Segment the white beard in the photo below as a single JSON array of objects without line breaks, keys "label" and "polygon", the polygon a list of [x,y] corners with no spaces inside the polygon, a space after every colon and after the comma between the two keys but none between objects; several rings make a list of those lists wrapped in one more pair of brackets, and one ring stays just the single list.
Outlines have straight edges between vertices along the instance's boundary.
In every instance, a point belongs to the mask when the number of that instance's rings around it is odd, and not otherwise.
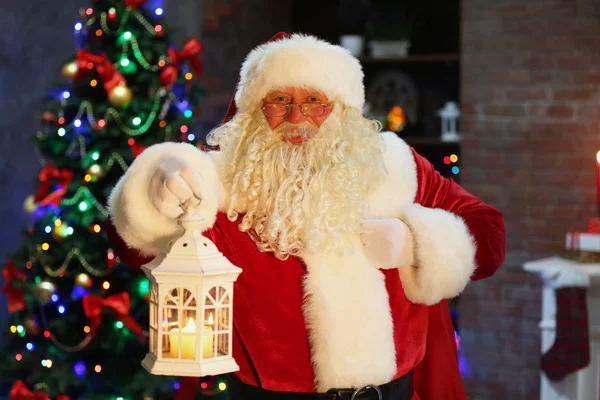
[{"label": "white beard", "polygon": [[[378,185],[385,173],[382,159],[383,145],[377,124],[364,118],[354,110],[345,110],[343,117],[335,110],[319,128],[311,124],[295,125],[285,123],[272,130],[261,113],[237,116],[230,122],[210,133],[209,140],[220,145],[221,159],[221,179],[231,197],[226,207],[231,221],[244,213],[238,228],[250,235],[261,251],[273,251],[278,258],[284,259],[301,251],[346,253],[350,247],[350,236],[358,231],[361,220],[367,211],[368,196]],[[308,141],[302,144],[291,144],[284,139],[299,135],[309,137]]]}]

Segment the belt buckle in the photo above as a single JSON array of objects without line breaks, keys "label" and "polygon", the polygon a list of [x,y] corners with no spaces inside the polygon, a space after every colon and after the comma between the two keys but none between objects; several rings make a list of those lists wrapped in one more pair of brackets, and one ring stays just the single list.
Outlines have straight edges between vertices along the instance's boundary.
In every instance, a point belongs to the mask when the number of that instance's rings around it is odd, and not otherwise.
[{"label": "belt buckle", "polygon": [[366,393],[370,390],[374,390],[377,394],[379,400],[383,400],[382,393],[380,389],[377,385],[368,384],[360,387],[354,390],[350,389],[331,389],[328,393],[334,393],[341,400],[360,400],[359,396],[360,396]]}]

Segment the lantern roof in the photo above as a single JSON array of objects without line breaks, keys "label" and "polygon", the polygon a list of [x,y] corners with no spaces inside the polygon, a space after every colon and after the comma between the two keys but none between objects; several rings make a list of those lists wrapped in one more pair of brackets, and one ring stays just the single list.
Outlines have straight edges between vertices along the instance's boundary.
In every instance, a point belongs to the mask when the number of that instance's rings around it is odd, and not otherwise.
[{"label": "lantern roof", "polygon": [[218,249],[214,243],[203,235],[200,229],[204,220],[196,214],[187,212],[178,220],[183,229],[183,234],[178,238],[170,242],[163,251],[150,262],[142,267],[148,277],[163,275],[177,275],[181,274],[197,276],[233,275],[234,281],[242,270],[231,263]]}]

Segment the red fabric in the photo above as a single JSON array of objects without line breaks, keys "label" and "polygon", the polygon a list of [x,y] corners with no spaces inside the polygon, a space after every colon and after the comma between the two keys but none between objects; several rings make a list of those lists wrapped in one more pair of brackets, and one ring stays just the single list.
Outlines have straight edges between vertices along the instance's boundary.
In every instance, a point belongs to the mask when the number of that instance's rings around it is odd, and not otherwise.
[{"label": "red fabric", "polygon": [[[502,213],[473,196],[453,181],[442,177],[434,168],[429,161],[412,150],[417,165],[418,187],[415,202],[427,207],[444,209],[462,217],[477,242],[476,269],[471,280],[483,279],[493,275],[504,263],[506,248],[506,234]],[[415,370],[415,389],[422,400],[462,400],[466,398],[458,366],[458,358],[453,327],[447,302],[446,300],[429,307],[429,326],[427,338],[427,350],[421,363]]]}]

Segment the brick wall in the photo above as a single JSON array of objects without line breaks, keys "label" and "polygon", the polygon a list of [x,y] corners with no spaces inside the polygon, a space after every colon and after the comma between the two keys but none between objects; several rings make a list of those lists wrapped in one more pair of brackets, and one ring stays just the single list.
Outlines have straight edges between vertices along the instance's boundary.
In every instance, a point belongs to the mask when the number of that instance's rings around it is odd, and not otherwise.
[{"label": "brick wall", "polygon": [[201,118],[204,128],[204,134],[221,122],[232,96],[242,62],[247,54],[251,49],[267,40],[279,31],[292,31],[292,2],[283,2],[276,0],[203,0],[202,6],[203,10],[203,30],[202,39],[204,47],[203,55],[204,67],[203,86],[206,91],[206,95],[203,101]]},{"label": "brick wall", "polygon": [[465,133],[462,154],[461,182],[468,190],[505,212],[508,235],[508,254],[506,266],[494,278],[472,285],[461,298],[462,350],[472,369],[465,379],[468,399],[539,399],[539,352],[540,284],[536,278],[520,270],[523,261],[560,253],[564,247],[564,234],[568,229],[582,228],[595,211],[595,154],[600,147],[600,2],[593,0],[462,0],[462,38],[461,91],[463,112],[462,129]]}]

